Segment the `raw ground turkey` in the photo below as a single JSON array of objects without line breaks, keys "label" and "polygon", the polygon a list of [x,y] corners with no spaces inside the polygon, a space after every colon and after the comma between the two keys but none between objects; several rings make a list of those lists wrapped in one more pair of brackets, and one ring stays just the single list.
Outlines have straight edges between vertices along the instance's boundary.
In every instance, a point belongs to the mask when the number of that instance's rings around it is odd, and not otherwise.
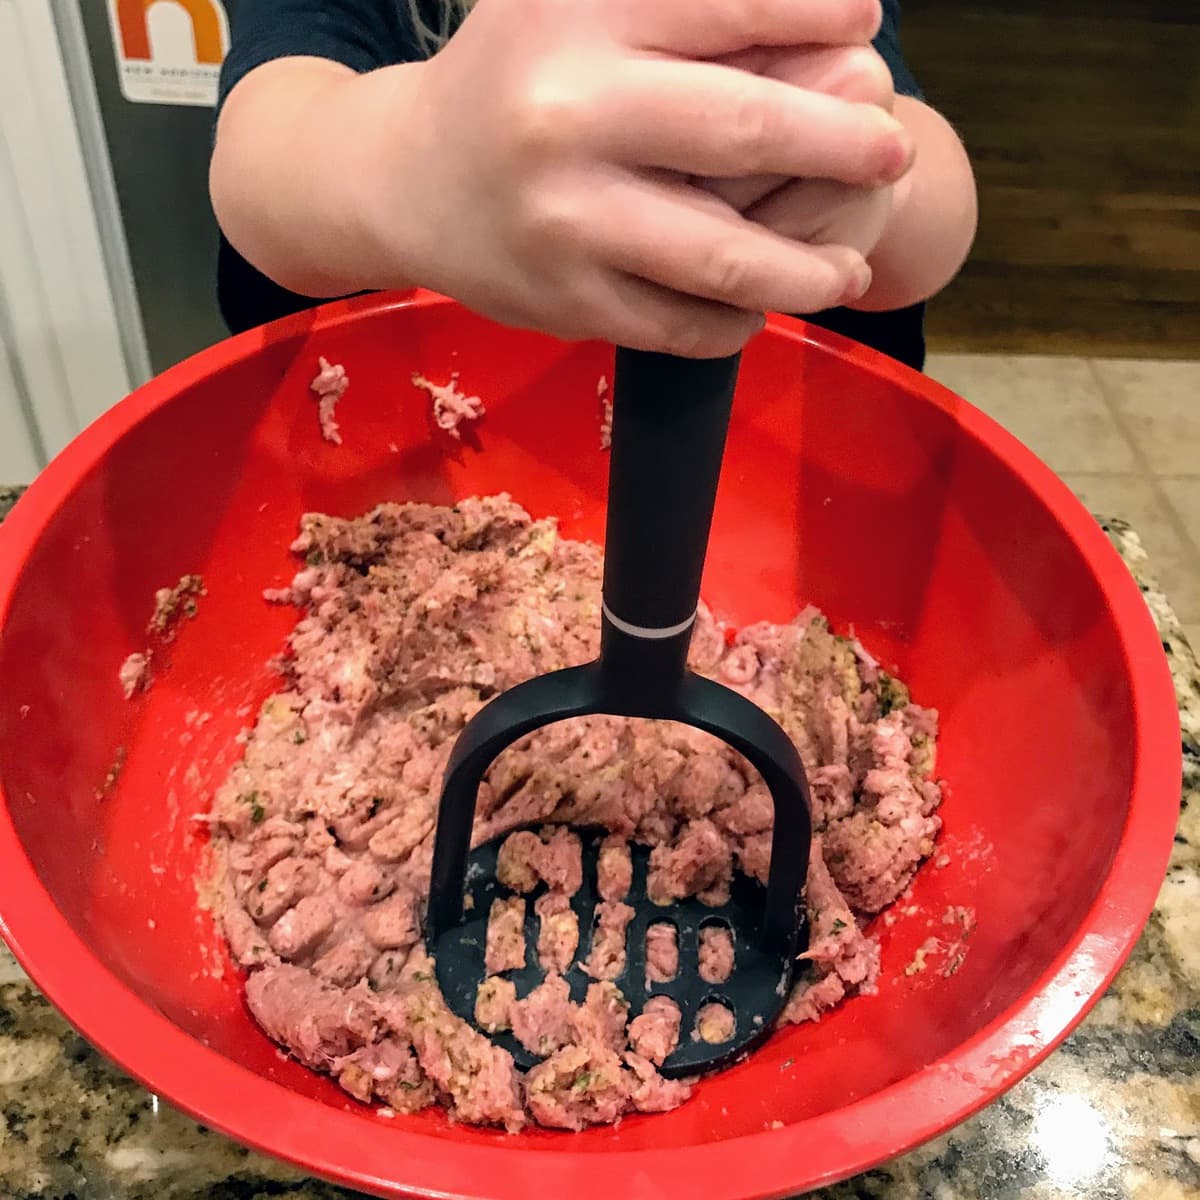
[{"label": "raw ground turkey", "polygon": [[[480,792],[474,844],[526,828],[506,852],[504,870],[519,883],[548,885],[533,908],[543,925],[537,952],[544,962],[570,964],[579,935],[562,899],[578,887],[578,841],[561,825],[600,825],[611,831],[604,862],[604,921],[614,934],[592,964],[594,983],[584,1004],[573,1005],[554,976],[524,999],[501,976],[484,986],[479,1015],[492,1029],[512,1027],[549,1056],[523,1076],[507,1052],[448,1011],[419,938],[441,774],[458,731],[489,697],[531,676],[592,658],[598,647],[601,554],[596,547],[559,538],[554,520],[534,520],[504,495],[447,506],[385,505],[354,521],[307,514],[293,548],[305,563],[290,587],[267,594],[302,611],[281,661],[285,687],[263,704],[240,762],[216,796],[212,820],[224,927],[234,959],[249,970],[247,1002],[264,1030],[308,1067],[332,1074],[351,1095],[405,1112],[440,1103],[458,1120],[518,1129],[529,1120],[568,1129],[677,1106],[691,1093],[689,1084],[663,1080],[656,1068],[679,1036],[678,1013],[659,1005],[628,1030],[623,996],[603,979],[622,956],[628,839],[652,845],[650,894],[723,899],[735,868],[762,880],[768,869],[772,810],[769,794],[738,754],[706,735],[685,727],[598,717],[560,723],[521,740],[494,764]],[[910,703],[906,691],[854,643],[831,635],[823,618],[810,608],[789,625],[752,624],[732,638],[702,609],[692,647],[693,666],[736,687],[776,716],[796,742],[811,778],[815,834],[809,870],[810,966],[787,1005],[785,1020],[814,1019],[850,994],[874,988],[880,947],[860,926],[899,896],[933,848],[941,790],[932,778],[937,714]],[[728,970],[719,938],[706,952],[706,972]],[[516,959],[501,924],[494,950],[497,965]]]}]

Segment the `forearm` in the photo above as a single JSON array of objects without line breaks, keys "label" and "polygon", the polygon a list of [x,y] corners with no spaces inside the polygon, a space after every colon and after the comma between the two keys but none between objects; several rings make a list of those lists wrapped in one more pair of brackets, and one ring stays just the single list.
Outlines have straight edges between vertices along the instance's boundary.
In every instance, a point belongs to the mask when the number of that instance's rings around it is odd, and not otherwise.
[{"label": "forearm", "polygon": [[902,308],[934,296],[954,278],[969,252],[976,231],[977,205],[974,178],[964,147],[949,123],[929,106],[909,97],[896,97],[895,114],[913,137],[917,152],[912,170],[895,188],[893,206],[884,235],[869,258],[873,273],[872,287],[850,307],[865,311],[884,311]]},{"label": "forearm", "polygon": [[380,197],[370,195],[380,131],[398,124],[396,113],[412,116],[420,64],[389,67],[362,76],[328,60],[292,58],[269,63],[253,71],[233,89],[221,113],[210,171],[210,192],[217,219],[229,241],[247,261],[281,286],[303,295],[325,297],[374,288],[404,286],[415,273],[392,229],[387,246],[381,245],[372,211]]}]

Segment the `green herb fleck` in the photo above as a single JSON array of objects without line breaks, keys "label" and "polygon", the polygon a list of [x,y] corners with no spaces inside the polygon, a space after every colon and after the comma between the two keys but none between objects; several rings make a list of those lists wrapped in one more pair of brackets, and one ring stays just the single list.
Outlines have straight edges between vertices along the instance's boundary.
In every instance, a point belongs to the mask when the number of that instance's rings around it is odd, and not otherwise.
[{"label": "green herb fleck", "polygon": [[833,923],[832,928],[832,933],[837,933],[846,928],[846,922],[838,917]]},{"label": "green herb fleck", "polygon": [[263,878],[257,885],[257,889],[260,893],[266,890],[267,886],[267,879]]},{"label": "green herb fleck", "polygon": [[302,730],[297,730],[293,733],[292,742],[297,745],[304,744],[307,740],[306,734]]},{"label": "green herb fleck", "polygon": [[240,801],[248,805],[252,805],[256,803],[258,799],[258,792],[253,790],[239,796]]},{"label": "green herb fleck", "polygon": [[317,547],[313,547],[306,552],[305,561],[310,566],[316,566],[325,564],[325,556],[323,551]]},{"label": "green herb fleck", "polygon": [[578,1092],[583,1092],[592,1084],[594,1077],[592,1072],[585,1071],[578,1076],[572,1085],[572,1090]]},{"label": "green herb fleck", "polygon": [[400,1087],[407,1091],[414,1091],[419,1089],[421,1085],[420,1082],[400,1081]]},{"label": "green herb fleck", "polygon": [[379,796],[374,796],[371,801],[370,807],[368,811],[368,819],[372,819],[377,815],[384,803],[384,798]]},{"label": "green herb fleck", "polygon": [[423,972],[415,972],[412,977],[415,981],[427,983],[429,982],[433,982],[433,976],[431,973]]},{"label": "green herb fleck", "polygon": [[256,801],[251,808],[251,819],[253,823],[257,824],[262,822],[265,816],[265,810],[261,804]]},{"label": "green herb fleck", "polygon": [[909,695],[906,687],[898,680],[884,672],[880,672],[878,688],[880,716],[886,716],[895,710],[905,708],[909,702]]}]

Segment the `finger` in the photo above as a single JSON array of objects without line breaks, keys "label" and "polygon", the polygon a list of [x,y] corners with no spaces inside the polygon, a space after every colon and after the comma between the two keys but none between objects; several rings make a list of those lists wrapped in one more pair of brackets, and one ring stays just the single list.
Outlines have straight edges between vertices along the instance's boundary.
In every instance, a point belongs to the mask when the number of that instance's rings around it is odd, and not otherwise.
[{"label": "finger", "polygon": [[755,46],[867,44],[877,34],[882,21],[880,0],[654,0],[607,0],[617,5],[614,16],[628,44],[645,49],[700,58],[710,58]]},{"label": "finger", "polygon": [[[892,76],[884,60],[869,46],[792,49],[760,48],[722,59],[725,64],[852,102],[875,104],[891,113],[895,97]],[[701,184],[738,211],[744,212],[753,204],[790,181],[784,176],[768,175],[706,180]]]},{"label": "finger", "polygon": [[760,48],[721,58],[722,64],[849,101],[875,104],[891,112],[895,97],[893,77],[884,59],[871,46],[823,46],[819,47]]},{"label": "finger", "polygon": [[705,193],[682,186],[671,188],[634,180],[609,190],[590,221],[594,251],[608,264],[624,272],[678,292],[749,311],[814,312],[860,297],[870,284],[870,271],[861,254],[842,246],[812,246],[790,240],[745,219]]},{"label": "finger", "polygon": [[832,244],[851,247],[866,257],[873,251],[886,227],[892,205],[891,188],[862,189],[824,180],[789,181],[744,212],[747,219],[762,225],[783,237],[815,245]]},{"label": "finger", "polygon": [[848,183],[870,185],[891,182],[906,171],[912,154],[912,140],[898,120],[874,105],[855,104],[716,64],[645,60],[632,64],[601,101],[595,136],[607,154],[637,166],[659,167],[694,176],[733,177],[765,174],[836,179]]},{"label": "finger", "polygon": [[608,273],[599,284],[593,303],[598,316],[591,326],[606,329],[605,339],[633,349],[656,351],[689,358],[723,357],[736,353],[764,326],[763,313],[749,312],[679,293],[642,279],[614,271]]}]

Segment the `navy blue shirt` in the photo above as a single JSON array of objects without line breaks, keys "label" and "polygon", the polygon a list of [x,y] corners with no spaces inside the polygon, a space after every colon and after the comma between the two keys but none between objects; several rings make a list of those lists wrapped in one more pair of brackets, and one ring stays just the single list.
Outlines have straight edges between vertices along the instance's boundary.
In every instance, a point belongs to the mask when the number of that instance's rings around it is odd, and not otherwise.
[{"label": "navy blue shirt", "polygon": [[[220,92],[222,104],[232,87],[253,68],[278,58],[301,55],[327,58],[359,72],[424,58],[403,0],[241,0],[233,18],[232,43],[222,70]],[[282,289],[248,264],[221,236],[218,269],[218,301],[227,324],[234,333],[311,306],[318,302]],[[925,356],[923,329],[924,305],[887,313],[862,313],[842,308],[806,316],[807,320],[868,344],[920,370]],[[884,20],[874,46],[889,65],[898,95],[920,96],[919,88],[901,54],[898,30],[899,0],[883,0]],[[437,28],[436,0],[421,0],[429,8],[427,23]]]}]

